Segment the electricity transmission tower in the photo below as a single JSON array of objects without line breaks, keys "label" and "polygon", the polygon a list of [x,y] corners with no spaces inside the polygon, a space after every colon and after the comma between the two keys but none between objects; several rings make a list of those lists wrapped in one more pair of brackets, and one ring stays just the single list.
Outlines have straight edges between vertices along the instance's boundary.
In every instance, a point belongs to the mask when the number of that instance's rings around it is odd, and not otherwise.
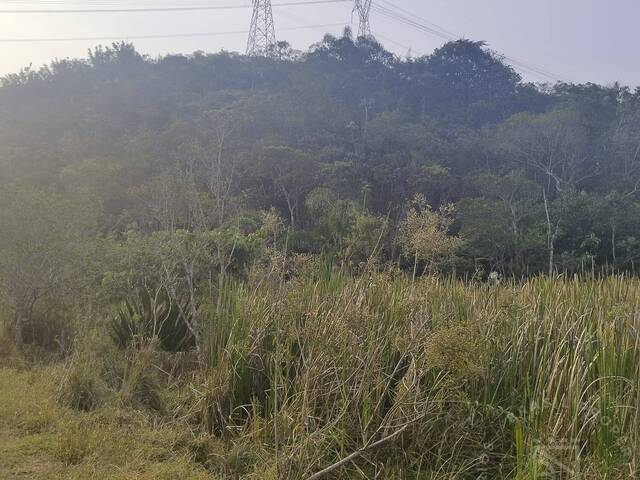
[{"label": "electricity transmission tower", "polygon": [[254,56],[258,56],[265,55],[270,47],[276,43],[276,39],[271,0],[253,0],[253,11],[247,47],[247,55]]},{"label": "electricity transmission tower", "polygon": [[371,30],[369,20],[370,13],[372,5],[372,0],[355,0],[354,11],[357,11],[359,18],[359,24],[358,37],[366,37],[371,36]]}]

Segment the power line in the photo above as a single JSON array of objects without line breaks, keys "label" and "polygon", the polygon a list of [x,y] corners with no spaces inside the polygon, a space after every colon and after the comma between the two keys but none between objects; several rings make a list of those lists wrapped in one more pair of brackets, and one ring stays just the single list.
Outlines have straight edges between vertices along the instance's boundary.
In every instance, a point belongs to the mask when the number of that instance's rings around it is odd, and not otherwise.
[{"label": "power line", "polygon": [[[380,0],[394,9],[384,7],[379,5],[374,5],[374,11],[388,18],[392,19],[426,33],[435,35],[448,41],[452,41],[462,37],[439,26],[439,25],[429,22],[433,26],[425,25],[419,21],[415,20],[416,16],[407,10],[401,8],[385,0]],[[562,80],[561,76],[555,74],[543,68],[509,56],[502,55],[502,58],[535,76],[549,80],[555,81]],[[415,18],[410,18],[395,10],[406,12]]]},{"label": "power line", "polygon": [[[242,5],[210,5],[175,7],[140,7],[122,8],[64,9],[1,9],[0,14],[78,14],[101,13],[125,13],[148,12],[167,12],[190,11],[219,10],[244,9],[253,8],[253,4],[246,4]],[[351,0],[306,0],[306,1],[278,3],[271,6],[275,7],[290,7],[299,6],[344,3]]]},{"label": "power line", "polygon": [[419,16],[410,11],[392,3],[388,1],[384,0],[375,0],[379,3],[381,2],[391,8],[399,11],[425,24],[429,25],[435,29],[440,31],[444,34],[449,36],[453,38],[457,37],[459,38],[460,36],[454,32],[446,29],[439,25],[434,23],[427,19]]},{"label": "power line", "polygon": [[[447,40],[450,41],[461,37],[437,25],[430,22],[435,28],[428,27],[412,19],[399,14],[390,9],[383,7],[377,7],[380,13],[390,18],[400,21],[406,25],[415,27],[427,33],[431,33]],[[517,66],[535,76],[549,80],[556,81],[561,80],[560,76],[548,71],[542,67],[530,64],[531,63],[509,56],[503,55],[502,58]],[[396,6],[385,0],[380,0],[389,5],[400,10],[407,12],[408,11]]]},{"label": "power line", "polygon": [[[164,34],[107,36],[101,37],[73,37],[33,38],[26,38],[22,39],[16,38],[0,38],[0,43],[35,43],[58,42],[93,41],[106,41],[129,40],[182,38],[199,37],[205,37],[229,35],[245,35],[250,32],[247,30],[238,30],[234,31],[225,31],[215,32],[193,33]],[[284,31],[334,27],[343,25],[343,23],[336,23],[332,24],[309,25],[301,26],[280,28]]]},{"label": "power line", "polygon": [[417,29],[425,33],[435,35],[448,41],[454,40],[458,37],[420,23],[410,18],[396,12],[388,8],[377,5],[374,5],[374,11],[390,19],[395,20],[406,25]]},{"label": "power line", "polygon": [[[399,47],[404,48],[407,52],[412,51],[414,50],[412,46],[401,43],[376,31],[371,34],[376,38],[380,38]],[[418,51],[414,51],[420,56],[423,56],[424,54]]]},{"label": "power line", "polygon": [[[289,19],[293,21],[299,25],[306,25],[309,23],[309,19],[301,17],[286,10],[282,10],[278,12],[278,16],[281,16]],[[324,35],[327,33],[324,29],[322,25],[315,27],[308,27],[314,29],[320,33]],[[334,27],[345,27],[349,24],[345,23],[337,23],[330,26]]]},{"label": "power line", "polygon": [[[436,36],[447,41],[452,41],[463,37],[386,0],[376,0],[377,4],[372,3],[371,0],[355,0],[355,8],[360,16],[360,36],[370,31],[368,16],[370,10],[378,14],[424,33]],[[155,12],[202,11],[211,10],[235,10],[251,8],[254,4],[234,5],[213,5],[207,2],[197,5],[193,4],[189,6],[161,6],[106,8],[23,9],[0,9],[0,14],[51,14],[76,13],[81,14]],[[503,55],[503,59],[529,73],[540,78],[555,81],[562,78],[542,67],[514,57]],[[22,39],[0,39],[1,43],[18,42],[49,42],[87,40],[108,40],[116,37],[71,37],[69,38]],[[331,4],[350,2],[354,0],[305,0],[303,1],[290,1],[272,4],[271,7],[293,7],[297,6]],[[223,32],[164,35],[138,35],[126,37],[130,39],[174,38],[221,35]],[[37,2],[25,0],[19,4],[32,3],[50,5],[68,5],[69,1],[61,0],[41,0]],[[108,5],[118,5],[112,0],[99,0],[93,4]],[[227,32],[226,34],[232,34],[249,33],[249,32]],[[395,40],[387,39],[392,43],[398,44]],[[91,2],[87,0],[84,5]],[[315,28],[325,27],[321,25]]]}]

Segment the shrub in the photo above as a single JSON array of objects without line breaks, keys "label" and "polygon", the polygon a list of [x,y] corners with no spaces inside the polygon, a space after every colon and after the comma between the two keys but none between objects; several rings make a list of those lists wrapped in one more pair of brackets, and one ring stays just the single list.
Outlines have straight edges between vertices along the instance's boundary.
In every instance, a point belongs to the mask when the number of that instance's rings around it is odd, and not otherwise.
[{"label": "shrub", "polygon": [[59,393],[59,397],[62,403],[74,409],[84,411],[90,411],[95,409],[102,405],[108,393],[108,389],[105,382],[101,377],[101,368],[92,360],[81,355],[76,355],[69,364],[61,385],[61,389]]},{"label": "shrub", "polygon": [[191,350],[195,347],[195,338],[189,327],[191,320],[190,316],[191,309],[188,302],[180,304],[173,302],[165,295],[152,296],[148,291],[142,291],[136,298],[126,301],[116,316],[112,318],[109,326],[112,339],[119,348],[124,349],[133,346],[137,348],[148,345],[157,339],[159,348],[168,352],[181,352]]},{"label": "shrub", "polygon": [[154,353],[152,346],[134,352],[124,377],[122,386],[119,396],[120,400],[125,404],[135,408],[150,409],[157,412],[164,412],[164,404],[161,392],[161,388],[157,370],[153,367]]},{"label": "shrub", "polygon": [[12,365],[17,363],[21,363],[20,358],[20,354],[18,349],[6,323],[0,321],[0,358],[5,366]]}]

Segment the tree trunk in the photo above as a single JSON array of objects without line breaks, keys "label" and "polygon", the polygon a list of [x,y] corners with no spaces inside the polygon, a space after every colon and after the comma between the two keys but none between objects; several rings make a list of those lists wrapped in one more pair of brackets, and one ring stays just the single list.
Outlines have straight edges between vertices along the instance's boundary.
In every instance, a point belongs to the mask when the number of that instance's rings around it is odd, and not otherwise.
[{"label": "tree trunk", "polygon": [[555,241],[558,229],[558,225],[556,225],[556,229],[554,233],[553,231],[547,197],[545,188],[543,191],[543,197],[546,217],[547,225],[547,244],[549,251],[549,261],[548,274],[550,279],[553,276],[554,270]]},{"label": "tree trunk", "polygon": [[16,315],[14,326],[14,340],[16,345],[19,349],[22,348],[24,341],[24,336],[23,336],[25,321],[23,314],[19,311]]},{"label": "tree trunk", "polygon": [[293,228],[295,225],[295,206],[291,201],[288,195],[287,194],[286,199],[286,200],[290,216],[290,226]]},{"label": "tree trunk", "polygon": [[612,250],[612,255],[613,265],[614,269],[615,269],[617,261],[616,242],[616,229],[615,225],[612,225],[612,240],[611,244]]}]

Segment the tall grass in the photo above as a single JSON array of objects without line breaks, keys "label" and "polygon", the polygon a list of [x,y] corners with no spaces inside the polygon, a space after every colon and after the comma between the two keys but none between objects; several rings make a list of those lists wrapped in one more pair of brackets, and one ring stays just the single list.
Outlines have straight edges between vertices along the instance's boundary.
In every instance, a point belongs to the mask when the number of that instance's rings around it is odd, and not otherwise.
[{"label": "tall grass", "polygon": [[294,279],[286,284],[262,282],[260,286],[228,285],[213,304],[206,331],[207,362],[200,385],[194,387],[198,418],[208,432],[268,451],[260,461],[261,478],[510,478],[523,479],[546,478],[553,473],[560,478],[630,478],[637,474],[640,446],[640,309],[640,281],[622,276],[599,279],[538,278],[522,283],[479,285],[451,279],[425,278],[415,283],[398,273],[380,273],[357,278],[326,270],[314,278]]}]

